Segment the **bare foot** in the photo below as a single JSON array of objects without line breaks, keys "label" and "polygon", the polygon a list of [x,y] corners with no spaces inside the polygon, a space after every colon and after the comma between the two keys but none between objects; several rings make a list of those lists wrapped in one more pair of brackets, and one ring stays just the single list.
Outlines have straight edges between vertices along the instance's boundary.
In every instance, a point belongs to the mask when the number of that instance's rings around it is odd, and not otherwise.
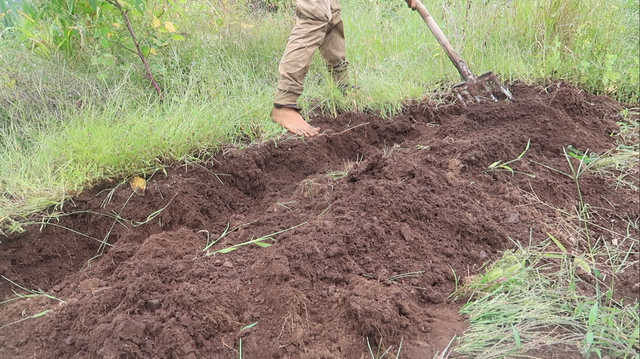
[{"label": "bare foot", "polygon": [[302,118],[298,111],[292,108],[284,107],[279,108],[274,108],[271,114],[273,121],[278,123],[291,132],[295,134],[307,137],[312,137],[318,135],[320,131],[320,128],[313,127]]}]

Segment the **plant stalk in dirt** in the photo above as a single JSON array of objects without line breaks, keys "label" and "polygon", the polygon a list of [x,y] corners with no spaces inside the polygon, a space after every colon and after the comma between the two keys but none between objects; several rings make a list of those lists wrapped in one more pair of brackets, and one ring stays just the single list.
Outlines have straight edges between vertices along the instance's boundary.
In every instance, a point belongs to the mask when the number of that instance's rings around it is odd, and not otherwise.
[{"label": "plant stalk in dirt", "polygon": [[[211,252],[206,251],[208,252],[204,255],[207,256],[214,255],[219,253],[222,254],[231,252],[237,249],[242,246],[253,244],[257,245],[260,247],[268,247],[273,244],[266,242],[268,240],[275,241],[274,236],[294,229],[302,226],[308,222],[304,222],[295,226],[273,233],[254,239],[225,248]],[[208,249],[219,240],[228,234],[227,229],[220,238],[207,246]]]},{"label": "plant stalk in dirt", "polygon": [[511,164],[520,161],[524,156],[530,147],[530,141],[529,139],[524,150],[517,158],[510,160],[504,162],[501,160],[494,162],[488,167],[487,171],[508,171],[513,175],[517,173],[523,174],[533,178],[537,177],[535,175],[514,170],[511,166]]},{"label": "plant stalk in dirt", "polygon": [[[13,298],[8,299],[0,302],[0,305],[8,303],[20,299],[40,297],[40,296],[55,300],[61,303],[66,303],[65,301],[50,295],[45,292],[41,290],[34,291],[26,288],[5,277],[4,275],[0,275],[4,280],[8,281],[11,285],[15,286],[29,294],[19,294],[14,290],[13,292],[16,296]],[[21,322],[26,320],[33,319],[43,316],[52,311],[52,309],[48,309],[40,312],[36,314],[29,316],[25,316],[22,319],[15,321],[2,325],[0,325],[0,329],[3,329],[7,327]]]},{"label": "plant stalk in dirt", "polygon": [[[532,162],[551,170],[564,175],[572,179],[576,186],[578,198],[578,204],[576,208],[576,215],[583,227],[587,245],[587,249],[589,253],[593,253],[593,247],[590,234],[589,227],[590,206],[584,202],[583,195],[580,186],[580,178],[588,170],[588,164],[592,162],[593,157],[587,157],[588,150],[583,153],[580,152],[570,146],[562,149],[566,160],[571,171],[568,173],[554,168],[539,162],[532,160]],[[572,158],[577,159],[579,162],[577,168],[573,165]]]},{"label": "plant stalk in dirt", "polygon": [[[372,359],[382,359],[389,353],[393,346],[390,346],[382,352],[383,348],[382,345],[383,339],[381,338],[378,344],[378,346],[374,354],[374,350],[371,345],[369,338],[366,338],[367,347]],[[403,337],[402,337],[398,346],[398,350],[397,350],[395,358],[399,359],[402,349],[403,341]]]}]

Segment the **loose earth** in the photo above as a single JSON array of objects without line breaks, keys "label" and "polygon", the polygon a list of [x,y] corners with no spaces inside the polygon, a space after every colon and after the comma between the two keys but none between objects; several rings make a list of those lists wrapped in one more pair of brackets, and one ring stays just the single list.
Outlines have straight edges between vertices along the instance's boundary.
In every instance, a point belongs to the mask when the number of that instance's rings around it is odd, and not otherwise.
[{"label": "loose earth", "polygon": [[[612,149],[624,105],[604,96],[594,96],[564,82],[544,87],[515,83],[510,86],[516,100],[469,105],[466,109],[453,102],[436,103],[429,101],[411,104],[396,118],[386,119],[367,112],[314,117],[311,123],[323,132],[310,140],[293,136],[240,148],[228,148],[202,162],[177,164],[147,176],[146,189],[134,192],[128,183],[105,182],[64,203],[55,217],[27,227],[27,231],[0,240],[0,301],[14,299],[0,305],[0,358],[239,358],[350,358],[370,358],[368,345],[397,348],[402,339],[402,358],[431,358],[467,329],[468,320],[458,314],[463,303],[450,297],[459,281],[475,275],[517,242],[527,245],[544,241],[552,234],[571,250],[577,243],[562,212],[575,213],[579,194],[574,180],[562,172],[571,173],[564,150],[570,145],[581,152],[601,154]],[[638,193],[609,179],[585,172],[579,182],[584,201],[593,209],[592,237],[615,244],[614,232],[639,236],[637,227],[628,229],[624,219],[639,221]],[[638,301],[638,242],[629,261],[637,263],[618,275],[618,294]],[[18,298],[37,291],[48,294]],[[511,161],[506,168],[491,165]]]}]

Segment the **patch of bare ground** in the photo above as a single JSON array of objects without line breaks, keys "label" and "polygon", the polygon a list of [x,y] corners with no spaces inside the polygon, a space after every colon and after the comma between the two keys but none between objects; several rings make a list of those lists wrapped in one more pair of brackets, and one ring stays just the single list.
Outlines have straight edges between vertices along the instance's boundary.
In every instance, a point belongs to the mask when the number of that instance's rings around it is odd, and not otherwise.
[{"label": "patch of bare ground", "polygon": [[[469,324],[458,314],[461,304],[448,299],[456,287],[455,274],[462,277],[478,274],[483,266],[514,246],[510,240],[541,242],[552,233],[569,248],[575,245],[560,210],[572,212],[578,202],[575,182],[550,168],[569,171],[563,149],[567,146],[600,154],[612,148],[622,105],[608,98],[589,94],[562,82],[546,88],[515,83],[510,86],[516,100],[469,106],[438,105],[428,102],[412,105],[391,121],[364,112],[314,117],[313,124],[322,128],[322,134],[312,139],[285,138],[240,149],[229,149],[204,164],[181,164],[148,178],[145,196],[133,195],[129,186],[102,185],[64,204],[64,215],[50,225],[29,227],[27,232],[2,239],[0,246],[0,274],[25,288],[42,290],[65,303],[41,296],[20,299],[0,305],[0,358],[238,358],[240,337],[245,358],[370,358],[367,345],[397,348],[402,339],[402,358],[429,358],[446,347],[454,336],[462,334]],[[625,219],[639,218],[638,193],[587,173],[580,182],[585,202],[595,209],[593,236],[612,241],[612,232],[627,233]],[[638,265],[620,274],[618,293],[638,300]],[[243,245],[231,252],[209,255],[202,249],[215,240],[208,253],[280,232],[261,241],[272,246]],[[492,162],[516,159],[531,142],[523,160],[510,164],[518,173],[488,170]],[[0,299],[16,298],[12,290],[23,292],[6,280],[0,280]],[[105,238],[109,245],[101,256],[96,257]],[[539,352],[550,358],[547,348]]]}]

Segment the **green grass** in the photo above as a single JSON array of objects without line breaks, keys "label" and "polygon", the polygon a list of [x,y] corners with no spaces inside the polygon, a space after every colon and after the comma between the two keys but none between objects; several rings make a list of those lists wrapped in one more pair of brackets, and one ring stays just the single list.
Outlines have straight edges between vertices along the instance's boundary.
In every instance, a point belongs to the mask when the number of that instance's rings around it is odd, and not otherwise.
[{"label": "green grass", "polygon": [[629,188],[635,191],[639,190],[636,179],[640,177],[640,170],[639,166],[640,150],[638,146],[638,138],[640,138],[640,127],[638,123],[638,118],[640,118],[640,108],[635,108],[624,110],[622,116],[629,121],[619,122],[620,132],[618,135],[620,142],[616,147],[607,152],[595,157],[589,168],[593,172],[604,178],[614,178],[616,188],[621,187]]},{"label": "green grass", "polygon": [[[608,267],[591,261],[588,256],[577,256],[558,249],[551,240],[538,245],[521,246],[514,251],[508,251],[482,275],[466,286],[461,292],[471,291],[473,298],[460,311],[470,317],[470,328],[458,341],[455,351],[467,358],[496,358],[524,356],[530,350],[550,349],[579,351],[587,357],[637,358],[640,345],[638,338],[640,323],[638,302],[617,301],[612,298],[614,290],[609,281],[623,268],[615,265]],[[610,247],[606,253],[604,245],[595,252],[598,256],[626,258],[628,252],[612,254]],[[591,277],[596,284],[592,285],[577,276],[579,272]]]}]

